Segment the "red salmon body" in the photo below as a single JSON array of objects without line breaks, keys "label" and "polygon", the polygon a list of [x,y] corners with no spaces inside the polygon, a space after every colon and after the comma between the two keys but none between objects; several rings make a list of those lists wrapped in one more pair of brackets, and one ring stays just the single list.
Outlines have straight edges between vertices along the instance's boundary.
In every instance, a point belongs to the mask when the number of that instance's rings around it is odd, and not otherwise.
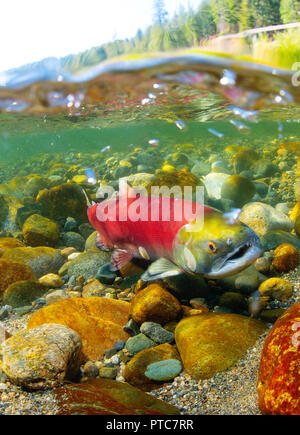
[{"label": "red salmon body", "polygon": [[107,248],[116,248],[125,250],[134,257],[141,257],[139,248],[145,250],[151,260],[161,257],[172,259],[172,245],[175,237],[180,228],[193,220],[197,217],[205,216],[215,211],[215,209],[201,205],[191,201],[173,198],[141,196],[137,198],[130,198],[123,196],[94,205],[89,208],[88,215],[90,222],[97,231],[99,231],[101,244]]}]

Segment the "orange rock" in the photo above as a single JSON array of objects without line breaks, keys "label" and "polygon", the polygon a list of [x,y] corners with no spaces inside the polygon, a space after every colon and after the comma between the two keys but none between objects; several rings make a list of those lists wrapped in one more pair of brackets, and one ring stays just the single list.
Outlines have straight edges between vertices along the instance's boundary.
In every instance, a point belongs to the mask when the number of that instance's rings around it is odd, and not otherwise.
[{"label": "orange rock", "polygon": [[0,257],[6,250],[18,247],[24,247],[24,244],[19,240],[12,237],[1,237],[0,240]]},{"label": "orange rock", "polygon": [[180,360],[180,356],[174,346],[165,343],[154,347],[143,350],[139,352],[129,361],[125,367],[124,376],[129,383],[133,385],[141,385],[152,384],[150,380],[144,374],[148,365],[157,362],[170,359],[176,359]]},{"label": "orange rock", "polygon": [[6,290],[10,285],[18,281],[27,280],[37,280],[31,268],[27,265],[23,263],[19,262],[11,262],[0,259],[0,294]]},{"label": "orange rock", "polygon": [[268,336],[265,342],[262,355],[259,372],[257,388],[259,401],[258,402],[260,410],[263,414],[278,415],[300,415],[300,355],[300,302],[289,308],[275,323]]},{"label": "orange rock", "polygon": [[45,307],[35,312],[31,317],[28,323],[27,329],[46,323],[58,323],[69,327],[75,331],[80,335],[82,342],[82,350],[86,360],[96,360],[102,357],[104,350],[112,348],[113,344],[119,341],[126,340],[130,337],[122,328],[127,322],[130,311],[130,305],[128,302],[105,298],[97,297],[90,297],[88,298],[75,298],[65,299]]},{"label": "orange rock", "polygon": [[287,272],[293,269],[298,265],[299,261],[299,254],[297,249],[292,245],[288,243],[285,243],[280,245],[275,249],[274,254],[274,258],[272,262],[273,267],[279,272]]},{"label": "orange rock", "polygon": [[196,315],[209,312],[209,310],[207,307],[203,306],[197,308],[193,308],[188,306],[182,305],[182,311],[183,317],[188,317],[194,315]]},{"label": "orange rock", "polygon": [[149,284],[146,288],[141,290],[136,294],[131,302],[131,314],[133,319],[139,324],[147,321],[151,321],[163,324],[167,323],[178,318],[178,317],[181,312],[181,305],[175,297],[158,284]]}]

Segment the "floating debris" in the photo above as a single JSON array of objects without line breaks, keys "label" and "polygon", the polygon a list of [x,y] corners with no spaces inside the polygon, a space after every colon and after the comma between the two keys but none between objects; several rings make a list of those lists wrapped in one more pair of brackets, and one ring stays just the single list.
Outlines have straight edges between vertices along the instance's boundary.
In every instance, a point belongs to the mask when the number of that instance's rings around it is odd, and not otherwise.
[{"label": "floating debris", "polygon": [[181,130],[184,130],[186,127],[186,125],[182,120],[178,119],[175,123],[177,127]]},{"label": "floating debris", "polygon": [[85,172],[85,174],[87,178],[87,182],[91,184],[95,184],[97,183],[97,179],[94,171],[92,168],[87,168]]},{"label": "floating debris", "polygon": [[235,120],[231,120],[229,121],[239,132],[244,133],[250,133],[251,130],[250,129],[247,125],[240,121]]},{"label": "floating debris", "polygon": [[224,136],[224,134],[212,128],[208,128],[208,131],[215,136],[219,138],[223,138]]},{"label": "floating debris", "polygon": [[158,139],[151,139],[147,142],[152,146],[155,147],[159,146],[160,142]]}]

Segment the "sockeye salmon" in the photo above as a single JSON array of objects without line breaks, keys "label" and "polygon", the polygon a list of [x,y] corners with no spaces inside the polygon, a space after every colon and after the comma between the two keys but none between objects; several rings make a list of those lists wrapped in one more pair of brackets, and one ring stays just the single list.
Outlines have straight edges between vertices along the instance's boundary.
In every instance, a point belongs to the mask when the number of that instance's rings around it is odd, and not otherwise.
[{"label": "sockeye salmon", "polygon": [[[142,280],[146,281],[164,278],[185,272],[193,274],[199,274],[211,278],[220,278],[237,273],[251,264],[261,253],[261,247],[259,238],[253,230],[238,220],[238,212],[222,213],[216,209],[182,199],[136,195],[132,188],[127,187],[126,193],[90,206],[88,210],[88,217],[91,224],[99,232],[98,246],[105,250],[112,250],[111,270],[118,270],[133,258],[142,258],[153,262],[142,276]],[[139,210],[143,210],[143,219],[139,218]]]}]

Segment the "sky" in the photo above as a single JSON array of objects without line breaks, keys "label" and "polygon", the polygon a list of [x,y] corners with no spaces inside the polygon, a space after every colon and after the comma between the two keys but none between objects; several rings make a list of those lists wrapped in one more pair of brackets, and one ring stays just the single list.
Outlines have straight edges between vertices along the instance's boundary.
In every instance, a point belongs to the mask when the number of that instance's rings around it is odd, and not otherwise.
[{"label": "sky", "polygon": [[[152,23],[153,15],[153,0],[2,0],[0,10],[1,14],[0,37],[1,44],[0,49],[0,72],[48,57],[61,57],[66,55],[80,52],[116,38],[121,39],[134,36],[139,28],[144,29]],[[165,7],[171,17],[178,10],[180,5],[196,7],[200,4],[202,0],[165,0]]]}]

